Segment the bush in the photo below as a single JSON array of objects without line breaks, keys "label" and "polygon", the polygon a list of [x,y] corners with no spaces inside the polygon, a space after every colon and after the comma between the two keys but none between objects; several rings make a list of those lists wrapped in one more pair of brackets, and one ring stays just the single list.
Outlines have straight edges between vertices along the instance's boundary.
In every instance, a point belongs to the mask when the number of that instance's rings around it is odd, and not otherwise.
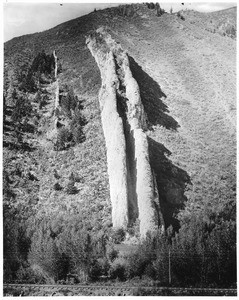
[{"label": "bush", "polygon": [[17,126],[21,123],[24,117],[30,117],[32,112],[32,107],[31,103],[27,97],[25,96],[22,96],[18,97],[13,110],[12,113],[11,118],[12,120],[15,124]]},{"label": "bush", "polygon": [[40,274],[39,274],[33,270],[29,267],[23,268],[22,265],[16,273],[17,281],[22,283],[37,284],[44,284],[46,283],[46,279]]},{"label": "bush", "polygon": [[54,184],[54,190],[59,191],[63,189],[61,185],[57,182]]},{"label": "bush", "polygon": [[93,261],[91,265],[89,275],[90,279],[94,281],[99,280],[101,276],[107,276],[109,271],[110,267],[108,260],[105,258],[100,258],[98,259]]},{"label": "bush", "polygon": [[119,251],[116,250],[113,246],[114,245],[108,245],[107,248],[106,255],[109,261],[113,262],[118,256],[119,252]]},{"label": "bush", "polygon": [[62,108],[67,117],[70,118],[72,117],[71,110],[74,111],[77,106],[78,98],[74,95],[74,91],[72,87],[68,87],[67,85],[63,87],[62,88],[65,94],[67,95],[62,95],[60,99],[60,105]]},{"label": "bush", "polygon": [[119,228],[115,229],[116,228],[112,229],[111,236],[110,236],[113,242],[113,243],[118,244],[120,244],[125,238],[126,233],[124,229],[123,228]]},{"label": "bush", "polygon": [[150,9],[155,9],[155,4],[151,2],[152,3],[146,3],[147,7]]},{"label": "bush", "polygon": [[47,282],[52,282],[52,280],[56,281],[65,278],[68,272],[69,264],[69,260],[64,257],[59,251],[56,241],[50,237],[48,228],[47,224],[43,221],[39,226],[37,230],[33,233],[31,248],[28,259],[32,266],[38,266],[38,268]]},{"label": "bush", "polygon": [[112,279],[118,279],[122,281],[126,280],[126,268],[127,262],[122,258],[118,258],[114,260],[110,267],[109,272],[109,277]]},{"label": "bush", "polygon": [[234,25],[232,25],[228,24],[225,30],[227,35],[233,38],[237,37],[236,36],[236,29]]},{"label": "bush", "polygon": [[185,19],[183,15],[178,11],[177,13],[177,17],[184,21]]},{"label": "bush", "polygon": [[58,131],[57,140],[55,146],[54,144],[56,151],[57,149],[57,151],[66,149],[68,145],[67,145],[71,140],[71,134],[67,128],[65,127],[61,127]]},{"label": "bush", "polygon": [[37,72],[46,74],[50,74],[54,71],[55,65],[55,60],[53,54],[49,55],[46,54],[44,50],[36,56],[33,61],[30,69],[32,73],[37,73]]},{"label": "bush", "polygon": [[121,6],[117,7],[117,11],[120,16],[127,17],[134,17],[136,13],[136,12],[135,8],[133,4],[129,4],[131,5],[119,5]]},{"label": "bush", "polygon": [[67,185],[66,188],[66,193],[69,194],[76,194],[78,191],[74,184],[75,184],[75,182],[71,180],[70,180]]}]

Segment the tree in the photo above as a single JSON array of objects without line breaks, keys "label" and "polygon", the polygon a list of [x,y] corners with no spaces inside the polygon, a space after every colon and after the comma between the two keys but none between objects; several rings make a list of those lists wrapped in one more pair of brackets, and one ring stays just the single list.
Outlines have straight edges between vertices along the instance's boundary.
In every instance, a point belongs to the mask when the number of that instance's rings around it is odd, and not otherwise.
[{"label": "tree", "polygon": [[31,249],[29,255],[29,261],[32,265],[36,265],[42,268],[44,274],[45,272],[45,277],[46,281],[51,282],[53,281],[56,282],[61,279],[65,279],[68,272],[70,263],[68,256],[64,252],[60,252],[56,243],[56,239],[51,237],[50,225],[48,220],[45,219],[41,222],[36,230],[33,235],[32,240]]},{"label": "tree", "polygon": [[69,143],[71,139],[71,134],[67,128],[63,127],[61,127],[58,131],[56,145],[55,143],[54,147],[56,151],[60,151],[66,149],[68,141]]},{"label": "tree", "polygon": [[78,191],[76,187],[75,186],[75,181],[71,180],[70,179],[67,185],[66,190],[67,194],[76,194]]},{"label": "tree", "polygon": [[20,125],[21,128],[22,126],[22,124],[21,123],[24,117],[27,118],[31,116],[32,108],[32,106],[29,100],[26,96],[19,96],[17,99],[17,100],[12,113],[11,118],[16,127]]}]

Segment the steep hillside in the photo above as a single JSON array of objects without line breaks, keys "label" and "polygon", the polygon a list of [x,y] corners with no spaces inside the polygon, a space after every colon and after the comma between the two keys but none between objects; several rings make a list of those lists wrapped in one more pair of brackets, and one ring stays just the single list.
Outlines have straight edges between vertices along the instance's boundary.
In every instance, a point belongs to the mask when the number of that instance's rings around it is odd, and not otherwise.
[{"label": "steep hillside", "polygon": [[[191,11],[157,16],[156,10],[143,5],[123,6],[97,11],[42,32],[15,38],[4,44],[4,89],[5,95],[3,153],[6,188],[5,195],[5,231],[9,231],[5,241],[6,277],[10,281],[19,277],[19,268],[26,268],[23,262],[27,260],[33,271],[47,281],[65,278],[40,262],[54,252],[60,260],[68,263],[61,268],[82,275],[82,262],[78,258],[84,252],[79,245],[96,248],[100,251],[112,253],[113,241],[138,242],[138,233],[142,231],[142,224],[133,191],[128,206],[129,228],[115,232],[112,228],[112,176],[114,167],[109,171],[108,149],[100,101],[99,91],[105,88],[103,75],[85,41],[101,27],[127,54],[128,66],[137,84],[147,124],[140,129],[145,136],[148,152],[142,161],[148,160],[153,175],[149,185],[156,184],[158,225],[164,224],[169,236],[169,231],[177,232],[182,224],[188,224],[195,218],[207,224],[217,224],[217,216],[223,215],[224,220],[235,220],[236,174],[236,8],[208,14]],[[50,55],[55,51],[62,70],[56,77],[52,75],[37,87],[47,94],[44,105],[38,105],[37,90],[29,93],[19,92],[20,79],[30,67],[34,58],[43,50]],[[58,126],[73,129],[72,120],[78,120],[76,112],[69,109],[70,117],[60,112],[56,119],[56,102],[58,83],[61,100],[72,96],[80,108],[81,136],[78,142],[67,141],[62,149],[56,148]],[[26,121],[28,129],[18,131],[11,116],[18,98],[13,95],[17,90],[18,95],[26,94],[33,107]],[[126,148],[132,155],[132,130],[136,130],[129,114],[125,117],[118,115],[131,124],[130,131],[125,124]],[[134,159],[140,166],[139,157],[128,161],[127,172],[136,186]],[[127,83],[127,79],[122,78],[123,68],[119,62],[116,66],[118,77]],[[14,242],[14,237],[19,240],[21,236],[24,249],[18,249]],[[14,251],[15,265],[7,264]],[[114,133],[116,121],[109,125]],[[16,236],[16,227],[23,235]],[[90,273],[88,264],[83,272]],[[14,215],[18,215],[20,226],[17,218],[13,223]],[[125,92],[124,83],[120,90]],[[144,180],[139,185],[143,188]]]}]

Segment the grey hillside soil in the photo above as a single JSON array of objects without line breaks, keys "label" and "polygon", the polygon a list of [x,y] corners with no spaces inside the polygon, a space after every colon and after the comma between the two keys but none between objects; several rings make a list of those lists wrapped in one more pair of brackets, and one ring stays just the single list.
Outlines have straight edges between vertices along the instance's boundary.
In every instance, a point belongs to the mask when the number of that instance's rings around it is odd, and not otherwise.
[{"label": "grey hillside soil", "polygon": [[[236,125],[236,44],[234,40],[211,34],[190,23],[190,16],[186,15],[187,23],[169,15],[159,19],[153,16],[150,20],[146,19],[140,31],[136,26],[132,26],[126,37],[115,33],[115,36],[128,51],[131,58],[133,75],[138,81],[141,90],[142,100],[149,118],[153,126],[153,131],[148,131],[148,135],[155,141],[164,145],[173,163],[187,172],[193,185],[193,192],[198,194],[198,201],[217,201],[218,192],[226,196],[227,188],[221,177],[233,177],[235,173],[236,153],[236,144],[235,139]],[[183,198],[180,188],[181,183],[177,181],[171,183],[167,181],[166,176],[158,176],[158,183],[164,183],[165,193],[160,195],[169,203],[182,202]],[[155,85],[159,85],[163,93],[161,94],[162,106],[157,108],[157,104],[160,100],[155,92],[151,90]],[[189,198],[193,198],[191,191],[189,188],[188,194]],[[155,161],[155,165],[160,166],[160,162]],[[157,111],[160,117],[157,121]],[[216,187],[215,181],[220,182]],[[148,93],[152,96],[147,98]],[[208,189],[209,184],[212,190]]]}]

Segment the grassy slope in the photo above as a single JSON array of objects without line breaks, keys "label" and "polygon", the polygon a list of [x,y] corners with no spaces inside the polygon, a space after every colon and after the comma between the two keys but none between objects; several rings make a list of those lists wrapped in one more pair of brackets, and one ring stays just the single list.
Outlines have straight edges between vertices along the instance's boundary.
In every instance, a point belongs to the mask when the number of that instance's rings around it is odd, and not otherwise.
[{"label": "grassy slope", "polygon": [[[106,157],[103,134],[101,126],[97,96],[100,85],[99,71],[85,44],[85,33],[103,24],[111,28],[112,34],[128,52],[131,57],[131,65],[134,75],[140,86],[143,100],[152,130],[147,132],[150,138],[151,162],[156,172],[165,216],[173,206],[185,200],[185,194],[191,202],[205,202],[215,205],[221,201],[234,197],[235,181],[236,144],[235,139],[236,44],[234,40],[204,30],[208,23],[208,15],[185,11],[185,21],[180,20],[174,15],[164,15],[159,18],[155,16],[155,12],[144,8],[139,11],[140,17],[124,18],[114,13],[114,9],[100,11],[65,23],[45,32],[14,39],[5,44],[5,59],[14,61],[24,49],[29,48],[33,56],[44,48],[47,53],[56,49],[63,66],[63,72],[60,76],[60,81],[73,84],[77,95],[85,100],[84,110],[88,123],[85,128],[86,141],[70,150],[57,154],[49,148],[44,136],[34,138],[37,146],[36,155],[39,164],[38,175],[40,188],[38,205],[43,208],[37,212],[41,215],[43,211],[49,214],[77,215],[83,208],[90,212],[89,218],[96,217],[101,224],[110,218],[109,192],[106,165]],[[76,171],[82,178],[82,183],[78,183],[79,194],[69,196],[62,192],[53,191],[53,171],[55,167],[61,176],[60,183],[65,186],[71,171]],[[212,19],[217,17],[212,13]],[[193,183],[187,187],[188,182]]]},{"label": "grassy slope", "polygon": [[[189,11],[184,13],[186,21],[179,20],[175,15],[165,15],[160,18],[153,16],[146,18],[140,31],[133,25],[126,35],[116,35],[134,59],[151,78],[151,86],[156,82],[162,89],[161,99],[166,108],[162,106],[161,111],[165,110],[153,131],[148,132],[149,136],[165,147],[171,152],[170,159],[173,163],[170,168],[178,167],[186,171],[190,178],[192,185],[186,194],[189,199],[209,203],[215,207],[220,201],[224,202],[235,196],[236,139],[235,135],[236,125],[236,43],[232,39],[205,31],[206,22],[209,16],[204,14],[205,20],[201,14]],[[177,196],[177,187],[172,186],[172,183],[178,184],[174,179],[174,173],[170,170],[166,170],[159,180],[159,186],[162,181],[165,191],[161,193],[162,198],[174,201],[181,198],[168,195],[175,192]],[[141,93],[150,94],[150,85],[144,86],[142,79],[143,72],[137,77],[138,68],[136,68],[136,78],[142,87]],[[153,98],[149,99],[144,95],[145,101],[160,101]],[[163,164],[156,160],[155,161],[163,170]],[[169,177],[170,182],[163,181],[163,177]],[[193,22],[198,19],[200,15],[200,25]],[[148,114],[153,114],[149,107]],[[175,168],[176,174],[181,170]],[[168,120],[168,114],[173,118]]]}]

